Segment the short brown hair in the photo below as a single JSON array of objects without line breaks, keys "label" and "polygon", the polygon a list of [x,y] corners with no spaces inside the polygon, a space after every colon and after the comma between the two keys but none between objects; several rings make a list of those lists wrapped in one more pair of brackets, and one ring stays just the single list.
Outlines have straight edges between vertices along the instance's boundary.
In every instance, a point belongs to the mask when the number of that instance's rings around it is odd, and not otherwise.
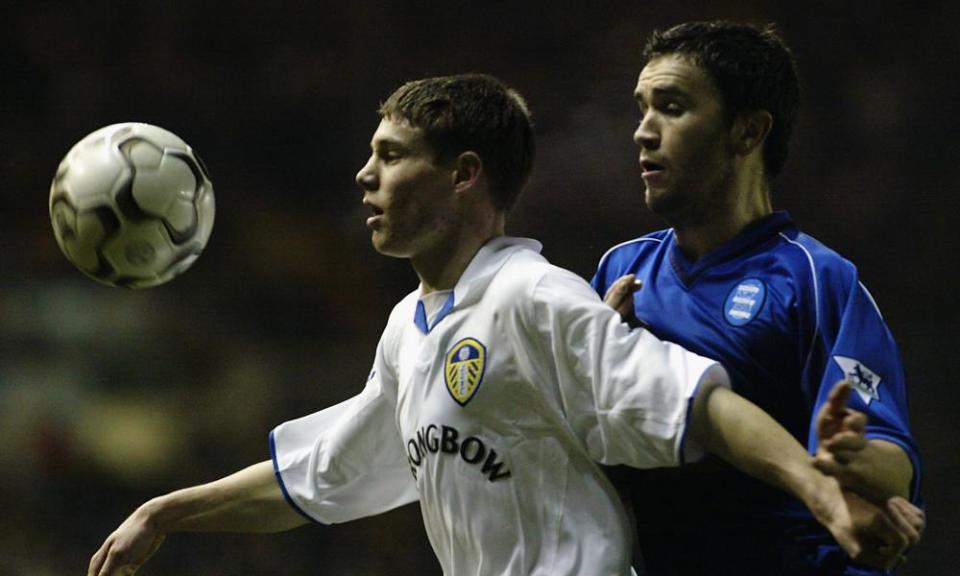
[{"label": "short brown hair", "polygon": [[391,94],[380,106],[379,113],[382,118],[406,121],[412,126],[423,130],[426,140],[441,161],[447,161],[466,151],[473,151],[480,156],[490,184],[490,192],[495,206],[500,210],[508,211],[514,204],[528,181],[535,155],[535,145],[530,112],[522,96],[497,78],[486,74],[470,73],[457,75],[429,78],[407,82]]}]

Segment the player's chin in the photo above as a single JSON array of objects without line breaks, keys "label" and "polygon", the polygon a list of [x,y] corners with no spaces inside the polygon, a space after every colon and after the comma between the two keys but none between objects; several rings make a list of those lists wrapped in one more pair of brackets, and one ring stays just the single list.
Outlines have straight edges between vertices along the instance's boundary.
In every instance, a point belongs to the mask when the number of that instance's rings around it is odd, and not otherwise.
[{"label": "player's chin", "polygon": [[374,231],[371,235],[371,244],[374,249],[379,253],[385,255],[389,255],[389,244],[384,237],[382,233],[378,231]]},{"label": "player's chin", "polygon": [[650,185],[646,185],[644,195],[645,203],[648,209],[655,213],[659,214],[664,211],[669,207],[669,199],[667,193],[667,191],[662,188],[652,187]]},{"label": "player's chin", "polygon": [[403,258],[408,256],[403,246],[382,229],[373,232],[371,236],[371,242],[374,249],[380,254],[391,257]]},{"label": "player's chin", "polygon": [[675,192],[667,188],[653,187],[647,186],[644,197],[645,203],[648,209],[655,214],[669,220],[673,217],[675,217],[682,213],[682,198]]}]

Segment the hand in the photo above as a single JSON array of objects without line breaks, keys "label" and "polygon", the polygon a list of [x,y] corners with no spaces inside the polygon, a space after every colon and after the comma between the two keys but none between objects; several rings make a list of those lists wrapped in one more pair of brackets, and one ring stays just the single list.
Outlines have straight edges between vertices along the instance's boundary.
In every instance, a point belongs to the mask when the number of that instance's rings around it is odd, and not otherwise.
[{"label": "hand", "polygon": [[916,545],[921,539],[925,526],[925,514],[923,510],[911,503],[906,499],[898,496],[894,496],[887,500],[885,509],[887,514],[897,527],[899,531],[907,537],[908,541],[908,548]]},{"label": "hand", "polygon": [[818,446],[814,462],[815,467],[825,474],[835,477],[846,488],[857,489],[862,487],[867,460],[863,456],[869,445],[865,435],[867,419],[865,414],[847,408],[851,390],[851,384],[845,380],[837,383],[831,391],[826,402],[821,407],[818,413],[816,423]]},{"label": "hand", "polygon": [[[854,562],[884,569],[889,569],[901,564],[903,554],[910,542],[910,530],[905,526],[901,527],[882,510],[877,506],[851,492],[841,493],[835,479],[825,478],[816,498],[812,503],[807,502],[815,518],[828,529],[838,543]],[[903,516],[898,511],[898,519],[902,520]]]},{"label": "hand", "polygon": [[890,498],[882,509],[851,492],[844,492],[844,499],[849,509],[853,526],[853,533],[861,545],[859,554],[850,554],[854,561],[886,569],[895,568],[906,561],[905,552],[919,542],[925,523],[923,511],[902,498],[897,496]]},{"label": "hand", "polygon": [[831,391],[827,400],[818,412],[815,426],[818,438],[818,446],[814,461],[815,467],[823,473],[835,477],[845,489],[853,490],[873,502],[882,505],[892,496],[908,497],[914,472],[913,465],[906,451],[896,443],[880,438],[866,439],[867,416],[846,407],[852,387],[849,382],[841,381]]},{"label": "hand", "polygon": [[635,315],[633,294],[642,287],[642,282],[636,279],[636,275],[628,274],[617,279],[610,287],[607,291],[604,297],[604,303],[614,309],[620,314],[623,321],[633,326],[640,325]]},{"label": "hand", "polygon": [[866,416],[862,413],[847,408],[851,392],[851,383],[847,380],[841,380],[835,384],[828,396],[827,400],[821,407],[817,416],[816,425],[818,440],[821,445],[833,439],[839,435],[850,432],[861,433],[865,430]]},{"label": "hand", "polygon": [[155,553],[165,539],[165,535],[151,527],[148,517],[142,506],[125,520],[106,540],[90,561],[87,576],[131,576]]}]

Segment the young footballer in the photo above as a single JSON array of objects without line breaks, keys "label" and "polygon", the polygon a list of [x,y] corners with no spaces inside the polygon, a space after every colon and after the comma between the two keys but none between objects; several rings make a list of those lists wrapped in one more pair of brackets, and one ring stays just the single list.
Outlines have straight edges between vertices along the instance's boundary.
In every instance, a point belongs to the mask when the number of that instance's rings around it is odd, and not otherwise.
[{"label": "young footballer", "polygon": [[810,455],[773,420],[725,387],[729,377],[719,364],[627,326],[578,276],[548,264],[535,241],[504,237],[505,217],[525,184],[533,162],[534,142],[528,111],[519,95],[487,75],[463,75],[410,82],[393,93],[381,108],[382,121],[372,137],[370,158],[357,175],[374,247],[383,254],[410,259],[421,285],[394,307],[378,345],[366,385],[357,396],[314,414],[281,424],[269,435],[272,459],[212,483],[170,493],[141,505],[106,541],[90,562],[89,575],[133,574],[171,532],[212,530],[269,531],[288,529],[309,521],[337,524],[419,500],[426,531],[445,575],[624,575],[630,572],[631,542],[625,510],[597,463],[648,467],[675,466],[707,449],[802,499],[853,555],[883,565],[891,563],[910,540],[909,518],[842,497],[837,481],[815,470]]},{"label": "young footballer", "polygon": [[[723,363],[735,391],[756,403],[817,455],[818,467],[861,495],[880,502],[895,494],[917,501],[921,472],[919,455],[909,429],[904,375],[897,347],[873,299],[859,279],[854,265],[798,229],[788,214],[771,210],[771,182],[783,166],[798,105],[798,83],[792,56],[774,30],[724,22],[687,23],[650,36],[635,93],[641,120],[635,132],[647,206],[673,227],[615,246],[602,258],[592,284],[608,302],[656,336]],[[633,503],[645,570],[652,575],[751,574],[880,574],[855,564],[798,501],[712,458],[680,469],[616,473]],[[844,378],[852,388],[850,407],[867,415],[845,420],[847,388],[830,398],[831,385]]]}]

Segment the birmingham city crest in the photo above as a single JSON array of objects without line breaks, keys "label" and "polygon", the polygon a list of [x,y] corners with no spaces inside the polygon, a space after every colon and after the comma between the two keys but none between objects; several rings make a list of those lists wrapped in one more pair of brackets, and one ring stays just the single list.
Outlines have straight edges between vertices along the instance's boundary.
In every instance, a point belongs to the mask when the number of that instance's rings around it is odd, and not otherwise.
[{"label": "birmingham city crest", "polygon": [[485,369],[486,357],[486,349],[483,344],[472,338],[465,338],[456,343],[447,353],[445,359],[444,372],[446,387],[455,401],[462,406],[466,405],[472,398],[481,384]]},{"label": "birmingham city crest", "polygon": [[726,299],[724,306],[724,319],[733,326],[742,326],[748,323],[756,317],[763,305],[766,294],[766,285],[758,279],[752,278],[744,280],[731,290]]}]

